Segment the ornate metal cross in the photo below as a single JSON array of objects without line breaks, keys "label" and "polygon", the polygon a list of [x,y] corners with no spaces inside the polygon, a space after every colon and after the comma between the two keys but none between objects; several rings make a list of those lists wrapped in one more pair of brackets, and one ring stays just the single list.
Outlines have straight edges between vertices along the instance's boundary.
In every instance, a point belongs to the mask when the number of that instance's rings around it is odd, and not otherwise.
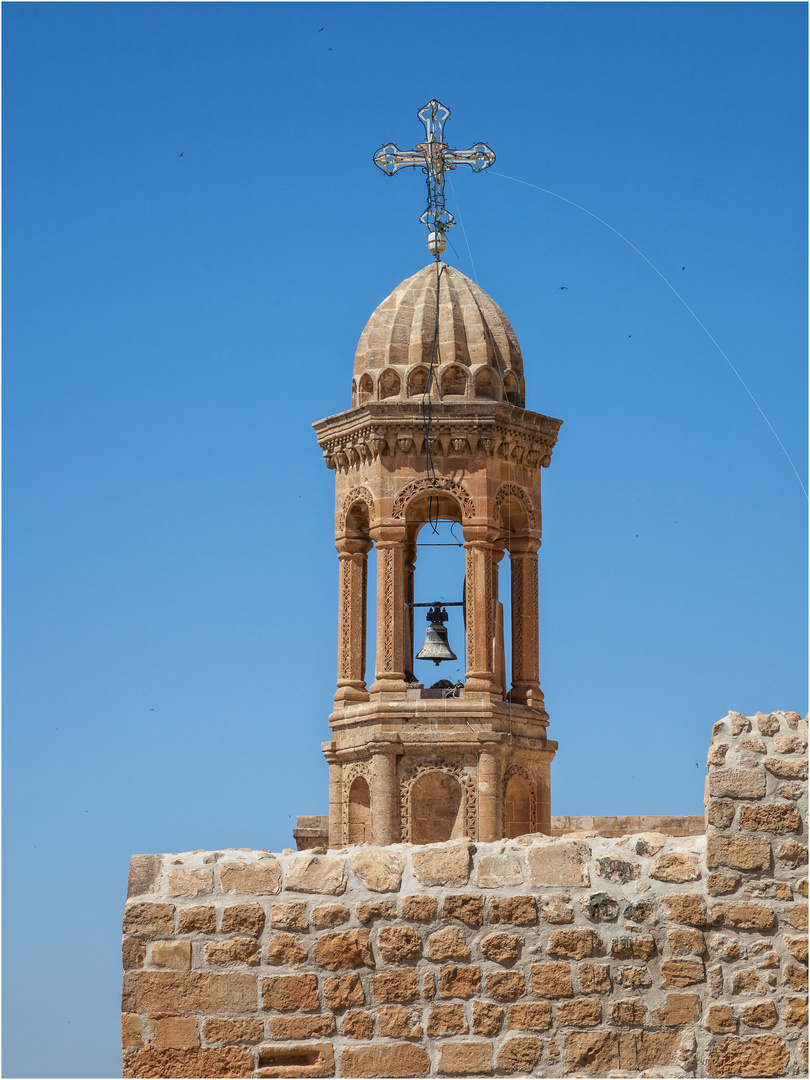
[{"label": "ornate metal cross", "polygon": [[[401,150],[393,143],[383,145],[375,154],[373,160],[387,175],[392,175],[401,167],[421,167],[427,178],[428,197],[426,210],[419,218],[434,234],[442,234],[455,224],[453,216],[445,207],[444,194],[444,174],[460,165],[467,165],[479,172],[489,167],[495,160],[495,155],[485,143],[478,143],[466,150],[450,149],[443,140],[443,124],[450,116],[450,110],[434,98],[416,113],[425,126],[426,140],[411,150]],[[444,249],[443,236],[437,235],[436,239]]]}]

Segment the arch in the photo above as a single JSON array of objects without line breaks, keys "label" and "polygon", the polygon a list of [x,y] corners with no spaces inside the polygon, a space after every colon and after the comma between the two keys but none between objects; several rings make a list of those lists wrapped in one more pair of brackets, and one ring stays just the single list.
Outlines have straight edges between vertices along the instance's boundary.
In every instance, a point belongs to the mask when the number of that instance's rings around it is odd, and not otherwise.
[{"label": "arch", "polygon": [[473,500],[462,484],[449,478],[437,477],[433,480],[426,478],[409,482],[397,496],[394,502],[392,516],[398,518],[412,516],[410,503],[423,493],[440,499],[440,516],[455,520],[459,511],[462,519],[474,516],[475,509]]},{"label": "arch", "polygon": [[378,382],[378,395],[381,400],[399,395],[401,388],[401,382],[399,374],[395,370],[388,368],[381,375]]},{"label": "arch", "polygon": [[371,840],[371,804],[369,784],[365,776],[357,776],[352,783],[349,791],[346,824],[347,840],[348,845],[362,844]]},{"label": "arch", "polygon": [[367,373],[363,373],[360,378],[357,385],[357,404],[361,405],[374,398],[374,387],[372,377]]},{"label": "arch", "polygon": [[467,385],[467,374],[465,370],[458,365],[451,365],[444,370],[442,376],[442,396],[462,396],[466,395]]},{"label": "arch", "polygon": [[504,807],[504,835],[508,838],[514,838],[534,831],[531,809],[532,800],[530,783],[521,775],[515,774],[508,779],[505,786]]},{"label": "arch", "polygon": [[464,834],[463,807],[463,794],[461,785],[455,777],[446,772],[437,770],[424,773],[413,782],[410,794],[412,843],[426,844],[461,838]]},{"label": "arch", "polygon": [[536,529],[536,514],[531,499],[524,489],[515,484],[503,484],[496,493],[493,505],[493,516],[499,521],[506,532],[515,534],[524,532],[528,529]]},{"label": "arch", "polygon": [[417,367],[410,371],[408,378],[408,396],[421,396],[426,392],[428,379],[428,369],[424,367]]},{"label": "arch", "polygon": [[520,405],[520,385],[517,377],[512,371],[507,371],[503,377],[503,386],[507,401],[513,405]]},{"label": "arch", "polygon": [[339,521],[340,532],[345,533],[347,529],[360,532],[367,532],[369,523],[374,515],[374,501],[370,492],[365,487],[358,487],[350,490],[344,499]]},{"label": "arch", "polygon": [[499,400],[500,395],[499,391],[500,381],[499,377],[491,367],[487,366],[478,371],[475,375],[474,380],[474,393],[476,397],[494,400]]},{"label": "arch", "polygon": [[[423,820],[422,808],[433,806],[435,811],[440,812],[445,832],[452,817],[449,839],[459,837],[475,837],[477,807],[475,780],[458,760],[437,755],[411,762],[403,773],[400,790],[401,828],[402,841],[408,843],[429,843],[435,840],[415,840],[415,829],[421,835],[430,830],[431,826],[416,825],[414,818],[414,801],[411,795],[417,783],[417,818]],[[421,778],[438,775],[445,779],[420,783]],[[455,797],[460,791],[460,802],[456,806]],[[453,781],[457,787],[447,781]]]}]

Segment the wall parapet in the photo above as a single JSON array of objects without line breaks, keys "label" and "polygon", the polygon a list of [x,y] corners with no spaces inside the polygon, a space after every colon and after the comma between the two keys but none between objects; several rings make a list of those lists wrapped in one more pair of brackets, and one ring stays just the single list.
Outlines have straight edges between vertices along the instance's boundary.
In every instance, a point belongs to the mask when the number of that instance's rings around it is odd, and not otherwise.
[{"label": "wall parapet", "polygon": [[714,727],[708,758],[705,835],[670,836],[652,830],[621,836],[526,837],[493,843],[458,841],[425,846],[357,847],[320,852],[234,850],[133,856],[124,921],[123,1043],[125,1077],[504,1076],[806,1076],[807,902],[807,724],[794,712],[746,717],[732,712]]}]

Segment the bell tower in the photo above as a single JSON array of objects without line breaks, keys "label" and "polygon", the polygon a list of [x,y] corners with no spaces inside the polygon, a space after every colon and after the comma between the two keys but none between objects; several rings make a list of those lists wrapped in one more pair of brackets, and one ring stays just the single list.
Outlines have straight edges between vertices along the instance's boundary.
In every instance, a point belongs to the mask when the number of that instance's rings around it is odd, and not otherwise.
[{"label": "bell tower", "polygon": [[[465,151],[450,151],[442,141],[442,124],[450,112],[434,100],[419,112],[428,136],[415,151],[402,152],[388,143],[374,159],[390,175],[401,165],[422,164],[428,179],[428,209],[421,219],[431,229],[429,246],[436,260],[400,284],[373,312],[360,338],[354,362],[351,409],[313,424],[328,467],[336,472],[335,541],[339,566],[338,677],[330,723],[333,738],[321,746],[329,764],[329,847],[361,843],[427,843],[463,837],[487,841],[550,829],[550,764],[558,745],[547,738],[548,719],[539,680],[538,552],[541,544],[541,468],[549,466],[561,421],[525,409],[522,354],[511,326],[499,306],[468,277],[439,260],[452,219],[443,206],[443,172],[461,163],[484,169],[495,157],[484,143]],[[415,632],[425,633],[424,611],[432,618],[432,651],[444,651],[442,611],[429,609],[436,597],[414,597],[414,581],[421,530],[438,520],[458,523],[463,537],[466,575],[462,598],[466,640],[466,678],[454,687],[426,686],[414,676]],[[376,634],[373,681],[366,682],[368,555],[376,549]],[[511,589],[511,627],[503,628],[499,591],[499,566],[508,555]],[[511,637],[511,672],[504,670],[504,633]]]}]

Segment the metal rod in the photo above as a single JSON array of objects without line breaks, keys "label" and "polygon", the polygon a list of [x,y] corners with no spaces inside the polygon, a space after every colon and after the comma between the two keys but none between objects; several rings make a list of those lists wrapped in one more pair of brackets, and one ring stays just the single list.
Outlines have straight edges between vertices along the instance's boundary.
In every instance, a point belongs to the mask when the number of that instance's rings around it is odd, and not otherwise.
[{"label": "metal rod", "polygon": [[449,602],[437,601],[433,603],[406,603],[405,607],[436,607],[459,606],[464,606],[464,602]]}]

